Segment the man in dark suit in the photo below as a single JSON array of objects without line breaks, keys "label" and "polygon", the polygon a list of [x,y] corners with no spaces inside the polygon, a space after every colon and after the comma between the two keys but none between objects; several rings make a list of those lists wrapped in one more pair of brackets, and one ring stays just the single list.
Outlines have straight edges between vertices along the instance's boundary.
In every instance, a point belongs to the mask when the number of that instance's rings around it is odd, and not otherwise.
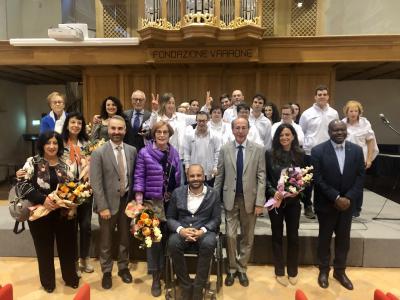
[{"label": "man in dark suit", "polygon": [[132,109],[125,111],[124,113],[127,119],[127,130],[125,138],[125,142],[130,145],[134,146],[138,151],[144,147],[144,139],[146,135],[146,131],[143,127],[143,123],[150,118],[151,113],[144,109],[146,101],[145,93],[139,90],[135,90],[132,94],[131,99]]},{"label": "man in dark suit", "polygon": [[[172,234],[169,238],[168,245],[173,261],[176,273],[179,279],[183,294],[183,299],[203,299],[203,289],[207,281],[209,267],[216,244],[216,236],[218,232],[221,221],[221,209],[219,197],[219,193],[204,184],[205,177],[203,167],[198,164],[193,164],[188,169],[188,185],[181,186],[174,191],[168,207],[167,216],[167,224]],[[189,277],[184,256],[184,250],[194,244],[198,247],[199,251],[196,275],[193,288]]]},{"label": "man in dark suit", "polygon": [[[263,212],[263,206],[265,202],[265,180],[266,176],[265,165],[265,149],[261,146],[247,139],[250,127],[248,119],[238,118],[231,123],[232,130],[235,140],[224,145],[220,150],[216,177],[214,186],[215,190],[223,196],[223,202],[225,210],[226,226],[227,252],[229,267],[225,282],[225,286],[232,286],[237,276],[240,284],[245,287],[249,286],[249,281],[246,272],[254,240],[254,232],[256,221],[256,217]],[[241,232],[241,238],[238,251],[237,249],[237,231],[240,226]]]},{"label": "man in dark suit", "polygon": [[118,248],[118,274],[124,283],[132,283],[132,277],[128,269],[129,259],[129,236],[130,220],[125,214],[125,210],[128,200],[132,198],[128,193],[132,188],[132,175],[137,152],[135,148],[122,142],[126,131],[126,124],[124,119],[120,116],[113,116],[110,120],[108,126],[108,133],[110,137],[110,141],[94,151],[91,156],[90,169],[90,179],[93,190],[94,202],[93,210],[99,215],[100,235],[100,253],[99,258],[103,274],[102,285],[103,289],[110,289],[112,286],[112,279],[111,274],[113,265],[112,252],[112,243],[115,229],[117,226]]},{"label": "man in dark suit", "polygon": [[345,273],[347,255],[350,247],[350,234],[352,219],[352,207],[363,192],[363,179],[365,171],[364,166],[363,153],[361,147],[345,140],[347,135],[347,128],[344,122],[338,120],[334,120],[329,123],[328,132],[331,139],[314,147],[311,152],[312,163],[315,169],[314,174],[315,189],[314,192],[314,206],[318,219],[319,225],[318,248],[317,252],[319,263],[319,272],[318,283],[323,288],[327,288],[329,284],[328,280],[330,268],[329,266],[330,258],[330,244],[333,233],[335,233],[335,249],[334,270],[333,277],[339,281],[341,285],[350,290],[354,289],[352,283]]}]

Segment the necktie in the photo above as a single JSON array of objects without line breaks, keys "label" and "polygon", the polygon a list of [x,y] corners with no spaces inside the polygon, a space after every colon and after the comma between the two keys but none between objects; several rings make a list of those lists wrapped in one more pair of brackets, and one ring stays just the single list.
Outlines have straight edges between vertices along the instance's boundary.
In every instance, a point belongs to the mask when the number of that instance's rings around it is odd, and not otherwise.
[{"label": "necktie", "polygon": [[126,172],[125,170],[122,152],[122,146],[116,146],[117,154],[118,172],[120,180],[120,196],[122,197],[125,193],[125,188],[126,184],[125,182],[126,176]]},{"label": "necktie", "polygon": [[238,148],[236,166],[237,173],[236,188],[236,193],[243,193],[243,185],[242,181],[243,171],[243,147],[244,146],[240,145],[236,148]]},{"label": "necktie", "polygon": [[139,130],[140,126],[140,115],[142,115],[138,112],[136,112],[135,115],[135,117],[133,121],[133,130],[136,134]]}]

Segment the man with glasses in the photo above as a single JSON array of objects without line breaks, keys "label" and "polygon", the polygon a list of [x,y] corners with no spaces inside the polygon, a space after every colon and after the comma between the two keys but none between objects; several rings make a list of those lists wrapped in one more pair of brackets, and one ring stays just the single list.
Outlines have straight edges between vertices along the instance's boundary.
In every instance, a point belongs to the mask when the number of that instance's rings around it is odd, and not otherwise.
[{"label": "man with glasses", "polygon": [[209,115],[205,112],[201,111],[196,114],[197,127],[193,130],[186,130],[184,141],[184,163],[187,174],[190,165],[195,164],[201,165],[204,171],[206,182],[209,186],[213,186],[214,180],[217,170],[218,156],[222,141],[221,138],[211,133],[208,127]]},{"label": "man with glasses", "polygon": [[124,113],[127,119],[127,130],[125,140],[126,143],[135,147],[138,151],[144,147],[144,138],[147,132],[143,127],[143,123],[150,118],[151,113],[144,109],[146,101],[146,97],[143,91],[135,90],[132,94],[131,99],[132,109],[125,111]]},{"label": "man with glasses", "polygon": [[291,125],[295,129],[299,143],[300,146],[302,146],[304,141],[304,134],[300,125],[296,124],[293,119],[294,113],[294,109],[292,105],[288,104],[282,106],[281,111],[281,116],[282,118],[280,122],[277,122],[272,125],[271,132],[272,140],[278,126],[282,124],[282,123]]}]

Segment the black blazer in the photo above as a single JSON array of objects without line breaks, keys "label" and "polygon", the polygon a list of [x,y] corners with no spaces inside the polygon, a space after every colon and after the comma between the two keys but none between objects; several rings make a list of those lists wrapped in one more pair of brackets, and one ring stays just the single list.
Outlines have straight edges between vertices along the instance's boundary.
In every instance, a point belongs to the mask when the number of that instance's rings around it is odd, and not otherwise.
[{"label": "black blazer", "polygon": [[314,181],[315,185],[314,194],[314,207],[316,212],[331,212],[336,210],[334,204],[337,196],[348,197],[351,201],[351,206],[354,206],[354,200],[362,196],[363,190],[363,181],[365,172],[363,152],[361,147],[348,141],[345,142],[345,161],[343,171],[341,175],[338,161],[331,140],[329,140],[314,147],[311,152],[312,165],[314,166]]},{"label": "black blazer", "polygon": [[[126,119],[127,128],[125,137],[124,142],[125,142],[130,145],[135,147],[138,151],[142,148],[144,147],[144,140],[143,136],[138,134],[138,133],[135,133],[132,127],[132,118],[134,118],[134,112],[136,112],[132,109],[124,112]],[[150,118],[151,112],[145,110],[143,116],[143,120],[141,124],[140,125],[139,132],[142,130],[143,123],[149,119]]]},{"label": "black blazer", "polygon": [[175,232],[179,226],[185,227],[192,227],[198,229],[204,227],[209,231],[218,232],[221,221],[221,204],[218,192],[212,188],[207,186],[207,191],[205,196],[197,211],[193,214],[187,209],[188,189],[188,184],[177,188],[173,191],[166,215],[167,219],[167,225],[171,232]]}]

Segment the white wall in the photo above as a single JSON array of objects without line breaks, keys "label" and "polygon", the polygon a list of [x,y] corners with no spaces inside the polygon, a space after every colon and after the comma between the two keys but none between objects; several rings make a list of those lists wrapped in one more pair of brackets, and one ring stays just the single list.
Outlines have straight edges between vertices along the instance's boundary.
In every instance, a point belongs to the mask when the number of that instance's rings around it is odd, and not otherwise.
[{"label": "white wall", "polygon": [[0,40],[6,40],[7,38],[7,17],[6,4],[6,0],[0,0]]},{"label": "white wall", "polygon": [[42,113],[49,113],[50,109],[47,103],[47,97],[51,92],[56,91],[65,94],[65,86],[61,85],[26,85],[27,97],[27,103],[26,101],[27,108],[26,112],[27,124],[27,133],[39,133],[40,126],[32,126],[32,120],[40,120]]},{"label": "white wall", "polygon": [[324,21],[324,29],[322,34],[331,35],[347,35],[378,34],[400,34],[400,20],[399,16],[400,8],[400,0],[323,0],[323,10],[322,17]]},{"label": "white wall", "polygon": [[8,39],[15,38],[22,38],[22,26],[21,5],[21,0],[6,0],[7,20],[7,37]]},{"label": "white wall", "polygon": [[400,131],[400,80],[362,80],[360,81],[342,81],[336,82],[335,95],[335,107],[339,112],[339,114],[343,117],[342,109],[346,102],[352,99],[360,101],[364,108],[364,115],[371,123],[377,138],[378,144],[400,144],[400,137],[393,132],[382,123],[378,115],[382,113],[389,119],[393,127]]}]

